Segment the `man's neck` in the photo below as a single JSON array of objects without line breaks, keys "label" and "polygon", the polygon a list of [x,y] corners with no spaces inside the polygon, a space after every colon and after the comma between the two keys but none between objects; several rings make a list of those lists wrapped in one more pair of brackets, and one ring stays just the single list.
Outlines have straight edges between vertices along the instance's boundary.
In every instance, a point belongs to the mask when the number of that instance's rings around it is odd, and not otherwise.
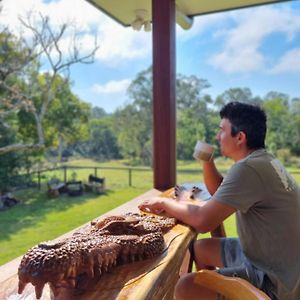
[{"label": "man's neck", "polygon": [[244,149],[243,149],[236,153],[235,154],[232,158],[235,162],[239,162],[238,161],[243,159],[250,155],[252,153],[258,149],[250,149],[246,148]]}]

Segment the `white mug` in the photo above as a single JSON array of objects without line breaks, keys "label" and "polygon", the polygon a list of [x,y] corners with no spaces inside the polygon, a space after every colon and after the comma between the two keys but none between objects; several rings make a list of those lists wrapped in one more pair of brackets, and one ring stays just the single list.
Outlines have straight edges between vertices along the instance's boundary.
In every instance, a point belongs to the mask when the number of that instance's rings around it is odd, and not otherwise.
[{"label": "white mug", "polygon": [[214,152],[214,147],[211,145],[201,141],[197,141],[197,142],[194,149],[193,157],[198,160],[209,161],[212,159]]}]

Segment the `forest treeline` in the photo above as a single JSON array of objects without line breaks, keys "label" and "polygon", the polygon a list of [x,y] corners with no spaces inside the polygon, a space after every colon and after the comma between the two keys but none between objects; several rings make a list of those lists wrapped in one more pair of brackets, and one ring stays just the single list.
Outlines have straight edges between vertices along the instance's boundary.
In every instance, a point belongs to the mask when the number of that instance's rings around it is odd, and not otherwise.
[{"label": "forest treeline", "polygon": [[[225,104],[231,101],[238,101],[257,104],[264,108],[267,114],[268,129],[266,141],[267,148],[286,162],[291,155],[300,156],[300,98],[291,98],[287,95],[279,92],[271,91],[263,97],[254,96],[249,88],[232,88],[225,91],[214,99],[205,90],[210,87],[209,81],[197,77],[178,74],[176,82],[177,124],[176,140],[177,150],[177,159],[188,160],[192,159],[193,148],[198,139],[205,140],[212,144],[216,144],[216,134],[219,128],[219,110]],[[100,108],[95,107],[91,109],[91,115],[89,119],[89,126],[90,138],[86,141],[81,141],[69,147],[69,155],[78,152],[82,155],[99,159],[124,158],[137,163],[151,165],[152,151],[152,70],[149,68],[137,74],[128,89],[128,96],[131,102],[118,109],[112,114],[108,115]]]},{"label": "forest treeline", "polygon": [[[45,147],[38,151],[12,152],[1,155],[1,169],[6,171],[6,175],[16,174],[20,169],[29,168],[34,164],[47,158],[52,161],[59,161],[74,157],[91,158],[97,160],[126,159],[133,164],[151,165],[152,151],[152,69],[148,68],[137,75],[128,88],[129,103],[119,108],[113,114],[107,114],[101,107],[92,107],[71,93],[71,89],[66,88],[58,94],[48,111],[44,122],[45,140]],[[215,139],[220,120],[218,112],[223,105],[231,101],[239,101],[261,105],[265,109],[268,119],[268,129],[266,141],[267,148],[277,155],[283,160],[288,161],[291,155],[300,156],[300,98],[290,99],[288,95],[276,92],[270,92],[263,98],[253,95],[249,88],[232,88],[225,91],[214,99],[204,91],[210,86],[208,82],[195,76],[186,76],[178,73],[176,83],[177,113],[177,158],[183,160],[190,160],[196,140],[202,139],[212,144],[217,144]],[[19,139],[25,140],[34,138],[33,121],[25,110],[20,110],[15,116],[14,120],[16,124],[14,128],[5,128],[4,123],[0,127],[0,147],[7,143],[15,142]]]},{"label": "forest treeline", "polygon": [[[88,157],[96,160],[125,159],[132,164],[152,165],[152,71],[151,67],[138,73],[127,90],[129,102],[108,115],[101,107],[93,107],[72,92],[72,83],[68,76],[71,64],[82,63],[92,63],[94,54],[98,46],[89,54],[81,56],[76,46],[72,45],[73,52],[69,52],[69,57],[64,57],[58,43],[63,36],[67,27],[63,25],[57,32],[52,30],[48,19],[41,16],[41,26],[38,30],[32,26],[29,20],[23,20],[23,25],[34,34],[31,42],[18,38],[6,28],[0,29],[0,179],[0,191],[5,190],[8,178],[21,172],[28,171],[46,160],[61,161],[71,157]],[[300,98],[291,98],[287,95],[276,91],[271,91],[263,97],[253,95],[250,88],[244,87],[231,88],[214,98],[206,92],[210,85],[208,81],[193,75],[189,76],[177,73],[176,86],[176,99],[177,129],[176,133],[177,159],[190,160],[196,140],[200,139],[216,145],[215,138],[219,123],[218,111],[225,104],[231,101],[239,101],[261,105],[265,109],[268,119],[268,131],[266,141],[267,148],[284,160],[300,155]],[[47,72],[43,64],[46,58]]]}]

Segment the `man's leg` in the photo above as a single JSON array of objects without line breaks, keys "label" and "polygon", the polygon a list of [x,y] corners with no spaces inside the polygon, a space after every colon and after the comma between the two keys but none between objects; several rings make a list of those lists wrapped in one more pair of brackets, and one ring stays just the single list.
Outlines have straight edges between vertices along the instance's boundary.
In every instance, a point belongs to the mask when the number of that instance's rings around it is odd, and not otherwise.
[{"label": "man's leg", "polygon": [[175,287],[175,290],[174,295],[176,300],[216,300],[217,298],[217,294],[209,289],[206,288],[194,283],[195,273],[190,273],[181,277]]},{"label": "man's leg", "polygon": [[195,241],[194,246],[194,253],[195,257],[194,257],[196,265],[197,270],[206,269],[214,269],[217,267],[221,268],[224,267],[221,255],[221,239],[219,238],[205,238],[207,239],[202,239]]},{"label": "man's leg", "polygon": [[[194,243],[194,252],[196,265],[197,269],[213,269],[216,267],[223,267],[223,264],[221,254],[221,242],[219,238],[209,238],[200,240],[199,240]],[[194,283],[195,273],[190,273],[180,278],[175,288],[175,299],[178,300],[188,299],[191,300],[195,299],[199,300],[204,299],[208,300],[213,299],[213,300],[217,299],[217,294],[214,292],[204,287]]]}]

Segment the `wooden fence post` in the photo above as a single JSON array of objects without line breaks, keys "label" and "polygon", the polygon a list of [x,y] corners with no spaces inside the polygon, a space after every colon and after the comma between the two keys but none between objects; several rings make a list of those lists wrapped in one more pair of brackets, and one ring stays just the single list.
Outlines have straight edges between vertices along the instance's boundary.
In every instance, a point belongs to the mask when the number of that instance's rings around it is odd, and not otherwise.
[{"label": "wooden fence post", "polygon": [[41,173],[42,172],[38,171],[38,188],[40,191],[41,187]]},{"label": "wooden fence post", "polygon": [[62,167],[64,168],[64,183],[68,182],[67,181],[67,166]]},{"label": "wooden fence post", "polygon": [[128,169],[129,173],[129,185],[131,188],[132,184],[132,169],[130,168]]}]

